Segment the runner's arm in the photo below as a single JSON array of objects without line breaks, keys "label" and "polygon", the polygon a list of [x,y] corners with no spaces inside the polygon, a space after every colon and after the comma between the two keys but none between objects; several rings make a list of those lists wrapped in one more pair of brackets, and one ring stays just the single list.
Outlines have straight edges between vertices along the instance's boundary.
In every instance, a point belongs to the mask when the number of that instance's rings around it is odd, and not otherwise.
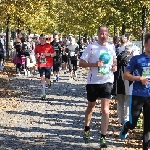
[{"label": "runner's arm", "polygon": [[98,67],[98,64],[96,63],[89,63],[82,59],[80,59],[79,63],[79,67],[87,68],[88,67]]},{"label": "runner's arm", "polygon": [[84,68],[91,67],[98,67],[98,65],[95,61],[95,63],[89,63],[90,57],[92,54],[91,50],[92,52],[92,46],[90,43],[87,48],[86,48],[82,54],[82,55],[79,61],[79,66]]},{"label": "runner's arm", "polygon": [[117,59],[115,57],[113,60],[113,65],[117,66]]},{"label": "runner's arm", "polygon": [[141,76],[138,76],[132,75],[130,71],[125,70],[123,78],[125,79],[123,80],[136,81],[140,81],[141,80]]},{"label": "runner's arm", "polygon": [[52,52],[50,56],[52,57],[56,56],[56,52],[53,53]]},{"label": "runner's arm", "polygon": [[52,46],[51,45],[50,50],[48,53],[45,53],[45,56],[49,56],[52,57],[56,56],[56,52]]},{"label": "runner's arm", "polygon": [[115,57],[113,60],[112,71],[115,72],[117,71],[117,59]]}]

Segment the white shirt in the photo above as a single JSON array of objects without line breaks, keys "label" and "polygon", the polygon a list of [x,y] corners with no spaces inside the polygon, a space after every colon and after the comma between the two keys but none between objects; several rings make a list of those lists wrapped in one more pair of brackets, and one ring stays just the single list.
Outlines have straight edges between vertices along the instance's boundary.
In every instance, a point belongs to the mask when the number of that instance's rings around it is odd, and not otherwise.
[{"label": "white shirt", "polygon": [[[99,74],[98,71],[98,67],[91,67],[88,74],[87,84],[96,84],[113,83],[114,81],[114,75],[112,71],[111,70],[113,63],[113,59],[116,58],[116,54],[113,45],[112,45],[108,43],[107,42],[106,46],[102,46],[97,43],[98,42],[94,42],[90,44],[89,44],[83,53],[81,57],[81,59],[86,61],[87,62],[91,63],[95,63],[101,59],[99,58],[104,58],[108,58],[104,60],[104,65],[99,69],[103,69],[100,71],[104,71],[106,73],[102,74]],[[105,71],[106,69],[108,71]],[[104,68],[105,70],[103,70]]]},{"label": "white shirt", "polygon": [[133,56],[140,55],[140,48],[138,46],[134,45],[133,46]]},{"label": "white shirt", "polygon": [[140,48],[133,43],[129,41],[129,42],[126,43],[126,45],[133,45],[133,56],[140,55]]},{"label": "white shirt", "polygon": [[120,45],[118,52],[119,50],[119,54],[120,53],[125,50],[125,46],[127,45],[122,45],[121,47]]}]

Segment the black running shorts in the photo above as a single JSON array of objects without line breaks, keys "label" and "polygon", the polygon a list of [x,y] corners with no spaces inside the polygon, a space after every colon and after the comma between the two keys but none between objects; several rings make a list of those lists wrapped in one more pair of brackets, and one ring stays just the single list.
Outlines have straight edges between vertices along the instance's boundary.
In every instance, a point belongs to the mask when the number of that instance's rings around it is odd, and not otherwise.
[{"label": "black running shorts", "polygon": [[66,55],[62,55],[62,63],[67,63],[68,61],[68,57]]},{"label": "black running shorts", "polygon": [[51,69],[51,67],[38,67],[38,70],[40,74],[40,78],[41,77],[45,74],[45,78],[50,79]]},{"label": "black running shorts", "polygon": [[111,93],[113,85],[112,83],[106,83],[102,84],[87,84],[86,86],[87,96],[87,100],[91,102],[95,102],[98,98],[103,98],[110,99],[111,97]]}]

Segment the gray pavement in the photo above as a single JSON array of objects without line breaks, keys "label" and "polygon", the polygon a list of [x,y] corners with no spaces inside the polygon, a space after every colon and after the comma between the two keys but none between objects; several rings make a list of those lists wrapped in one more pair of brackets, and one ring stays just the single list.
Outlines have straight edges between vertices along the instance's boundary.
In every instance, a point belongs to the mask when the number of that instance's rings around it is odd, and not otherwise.
[{"label": "gray pavement", "polygon": [[[99,144],[100,132],[99,134],[100,127],[100,123],[101,116],[99,112],[100,108],[100,101],[99,101],[93,114],[91,125],[91,134],[92,138],[89,144],[84,143],[82,135],[83,135],[84,121],[84,113],[87,104],[85,87],[86,81],[86,75],[82,75],[81,68],[78,72],[78,77],[76,80],[72,81],[69,80],[69,74],[65,74],[61,73],[60,82],[52,84],[51,88],[46,88],[46,93],[48,93],[46,100],[40,100],[39,95],[40,97],[39,75],[33,77],[28,78],[23,76],[11,78],[7,88],[14,91],[13,98],[11,94],[7,99],[3,99],[0,103],[3,107],[0,111],[0,150],[96,150],[100,149]],[[110,123],[107,140],[108,139],[109,148],[106,149],[123,150],[123,143],[120,141],[118,136],[120,128],[117,121],[116,108],[116,102],[112,101],[110,109]]]}]

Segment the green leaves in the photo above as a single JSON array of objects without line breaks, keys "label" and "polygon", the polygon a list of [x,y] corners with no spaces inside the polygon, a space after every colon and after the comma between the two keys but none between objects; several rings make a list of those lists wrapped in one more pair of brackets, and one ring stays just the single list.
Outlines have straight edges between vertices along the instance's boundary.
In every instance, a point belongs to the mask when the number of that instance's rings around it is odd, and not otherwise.
[{"label": "green leaves", "polygon": [[[127,26],[127,31],[132,30],[136,37],[140,37],[137,33],[137,28],[138,30],[141,28],[141,24],[142,6],[145,5],[149,11],[150,7],[150,2],[142,0],[143,1],[135,0],[88,0],[58,0],[60,1],[52,0],[4,0],[6,1],[1,0],[0,5],[0,20],[6,24],[7,14],[10,14],[11,18],[10,22],[10,26],[14,28],[18,28],[18,23],[19,25],[21,29],[26,28],[30,28],[33,32],[40,33],[40,32],[51,33],[55,31],[68,34],[70,33],[77,34],[87,33],[88,35],[95,34],[98,26],[102,24],[106,24],[111,28],[110,33],[113,34],[113,30],[112,26],[116,26],[120,32],[123,23]],[[21,20],[18,22],[18,17]]]}]

